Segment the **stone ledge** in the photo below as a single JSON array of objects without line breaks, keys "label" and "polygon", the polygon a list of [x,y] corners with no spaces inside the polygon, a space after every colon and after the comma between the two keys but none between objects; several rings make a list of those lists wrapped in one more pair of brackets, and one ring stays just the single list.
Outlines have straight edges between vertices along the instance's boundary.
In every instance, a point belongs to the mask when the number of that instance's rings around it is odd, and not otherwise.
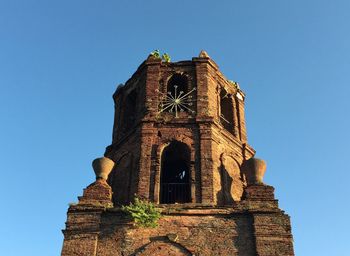
[{"label": "stone ledge", "polygon": [[255,185],[250,185],[244,189],[243,198],[243,200],[266,201],[274,201],[275,199],[274,192],[274,188],[271,186],[263,184],[253,184]]}]

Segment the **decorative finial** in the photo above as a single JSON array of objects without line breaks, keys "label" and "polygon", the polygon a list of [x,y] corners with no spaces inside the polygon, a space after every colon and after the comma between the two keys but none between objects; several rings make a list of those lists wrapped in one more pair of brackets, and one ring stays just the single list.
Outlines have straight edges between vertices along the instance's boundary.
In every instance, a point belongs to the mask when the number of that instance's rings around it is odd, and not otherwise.
[{"label": "decorative finial", "polygon": [[115,163],[110,159],[105,157],[101,157],[94,160],[92,163],[93,168],[96,175],[96,180],[100,179],[107,180],[109,174],[112,170],[114,166]]},{"label": "decorative finial", "polygon": [[206,51],[202,50],[201,51],[199,55],[200,58],[210,58]]},{"label": "decorative finial", "polygon": [[253,157],[243,162],[242,167],[242,172],[245,176],[248,185],[263,184],[263,177],[265,173],[266,169],[266,164],[264,160],[256,158]]}]

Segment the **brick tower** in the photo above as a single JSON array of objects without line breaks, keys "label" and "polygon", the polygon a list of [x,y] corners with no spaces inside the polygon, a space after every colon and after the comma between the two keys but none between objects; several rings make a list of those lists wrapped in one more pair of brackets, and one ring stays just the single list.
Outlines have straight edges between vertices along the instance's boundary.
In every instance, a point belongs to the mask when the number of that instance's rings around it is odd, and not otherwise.
[{"label": "brick tower", "polygon": [[[69,207],[62,252],[63,256],[78,255],[267,255],[294,255],[290,219],[278,206],[278,202],[274,197],[274,188],[261,182],[265,168],[264,161],[254,158],[255,150],[248,145],[244,115],[244,103],[245,95],[236,83],[226,79],[216,64],[203,50],[199,56],[190,61],[170,62],[163,61],[156,55],[150,55],[124,85],[119,86],[114,94],[115,110],[112,144],[106,148],[103,165],[107,172],[103,174],[97,174],[97,180],[85,189],[78,203]],[[120,207],[133,201],[136,196],[154,203],[163,212],[156,228],[138,228],[125,216]]]}]

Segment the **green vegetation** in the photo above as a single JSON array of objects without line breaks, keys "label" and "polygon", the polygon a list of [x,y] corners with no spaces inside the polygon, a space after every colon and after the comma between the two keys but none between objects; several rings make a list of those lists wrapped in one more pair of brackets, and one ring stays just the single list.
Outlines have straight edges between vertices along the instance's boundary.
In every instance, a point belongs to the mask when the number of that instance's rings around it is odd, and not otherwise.
[{"label": "green vegetation", "polygon": [[153,51],[149,54],[152,55],[153,57],[160,58],[160,51],[156,49],[156,50]]},{"label": "green vegetation", "polygon": [[171,60],[171,58],[169,54],[165,53],[162,55],[162,60],[167,63],[169,63]]},{"label": "green vegetation", "polygon": [[240,89],[239,84],[238,83],[231,80],[227,80],[229,83],[233,85],[236,89]]},{"label": "green vegetation", "polygon": [[161,214],[159,210],[155,208],[154,204],[150,202],[142,200],[136,197],[134,203],[130,203],[130,205],[126,206],[122,206],[122,210],[132,218],[136,226],[141,227],[149,227],[154,228],[158,226],[158,221],[161,216]]},{"label": "green vegetation", "polygon": [[169,63],[171,60],[171,58],[169,54],[168,53],[164,53],[161,55],[160,51],[157,49],[153,51],[149,54],[152,56],[159,59],[163,59],[161,60],[165,62],[165,63]]}]

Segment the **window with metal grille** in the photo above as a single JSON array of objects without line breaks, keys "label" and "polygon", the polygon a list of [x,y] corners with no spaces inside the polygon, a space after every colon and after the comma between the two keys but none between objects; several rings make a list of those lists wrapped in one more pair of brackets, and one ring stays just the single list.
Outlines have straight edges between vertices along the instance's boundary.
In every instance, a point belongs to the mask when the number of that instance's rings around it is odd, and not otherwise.
[{"label": "window with metal grille", "polygon": [[185,144],[181,142],[176,141],[172,141],[163,151],[161,157],[161,169],[160,192],[160,203],[167,204],[181,203],[185,203],[190,202],[190,185],[189,181],[190,171],[190,151],[189,147]]}]

